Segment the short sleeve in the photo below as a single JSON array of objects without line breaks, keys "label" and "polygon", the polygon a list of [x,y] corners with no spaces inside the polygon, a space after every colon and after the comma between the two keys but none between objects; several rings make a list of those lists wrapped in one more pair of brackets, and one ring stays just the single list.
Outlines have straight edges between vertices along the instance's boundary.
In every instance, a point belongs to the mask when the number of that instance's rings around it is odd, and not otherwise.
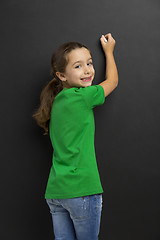
[{"label": "short sleeve", "polygon": [[93,108],[97,106],[102,105],[105,101],[105,95],[103,87],[100,85],[91,85],[93,86],[89,86],[87,87],[81,88],[81,91],[83,98],[88,106],[89,108]]}]

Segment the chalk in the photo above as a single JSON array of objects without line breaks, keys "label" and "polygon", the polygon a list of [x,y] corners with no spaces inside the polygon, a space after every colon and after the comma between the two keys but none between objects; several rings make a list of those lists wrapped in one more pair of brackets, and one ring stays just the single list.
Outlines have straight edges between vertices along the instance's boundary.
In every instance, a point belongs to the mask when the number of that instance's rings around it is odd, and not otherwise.
[{"label": "chalk", "polygon": [[107,43],[107,40],[103,34],[102,36],[103,38],[106,43]]},{"label": "chalk", "polygon": [[104,40],[107,44],[107,40],[104,36]]}]

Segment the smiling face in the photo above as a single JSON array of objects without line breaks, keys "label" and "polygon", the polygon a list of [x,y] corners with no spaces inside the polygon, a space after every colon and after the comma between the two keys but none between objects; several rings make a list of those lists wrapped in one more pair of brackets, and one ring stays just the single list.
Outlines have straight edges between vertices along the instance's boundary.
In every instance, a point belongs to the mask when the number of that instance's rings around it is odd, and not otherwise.
[{"label": "smiling face", "polygon": [[67,55],[68,63],[65,70],[65,73],[63,73],[57,72],[56,74],[63,82],[63,84],[64,88],[79,87],[84,87],[91,86],[94,78],[95,72],[92,61],[92,58],[88,49],[87,49],[83,47],[81,48],[77,48],[73,50],[69,53]]}]

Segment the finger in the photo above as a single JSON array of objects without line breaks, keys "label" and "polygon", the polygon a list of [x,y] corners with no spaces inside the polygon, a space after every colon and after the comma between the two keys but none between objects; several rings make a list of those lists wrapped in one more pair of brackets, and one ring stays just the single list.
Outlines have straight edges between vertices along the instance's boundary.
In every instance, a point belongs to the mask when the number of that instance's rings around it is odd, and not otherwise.
[{"label": "finger", "polygon": [[103,34],[103,39],[106,44],[107,42],[107,40],[105,36]]},{"label": "finger", "polygon": [[111,33],[107,33],[109,34],[104,35],[107,40],[111,38],[112,37]]},{"label": "finger", "polygon": [[107,40],[103,34],[101,37],[101,42],[105,43],[103,42],[105,42],[106,44]]},{"label": "finger", "polygon": [[100,39],[102,46],[104,45],[104,40],[102,35]]},{"label": "finger", "polygon": [[107,33],[109,34],[107,34],[103,36],[111,36],[111,33]]}]

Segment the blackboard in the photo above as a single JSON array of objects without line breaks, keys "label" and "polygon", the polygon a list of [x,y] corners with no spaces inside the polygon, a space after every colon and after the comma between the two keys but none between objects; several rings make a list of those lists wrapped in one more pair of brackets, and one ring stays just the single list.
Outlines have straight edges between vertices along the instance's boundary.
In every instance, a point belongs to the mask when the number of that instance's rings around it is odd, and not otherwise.
[{"label": "blackboard", "polygon": [[159,65],[160,59],[160,33],[159,29],[160,15],[160,2],[155,0],[114,1],[108,0],[90,1],[32,0],[8,0],[0,2],[1,45],[1,96],[1,171],[1,239],[6,240],[10,239],[23,240],[33,239],[46,240],[53,239],[52,224],[51,217],[44,199],[45,189],[51,164],[52,150],[49,138],[42,135],[42,130],[36,124],[31,116],[35,108],[39,103],[40,92],[50,79],[50,61],[53,51],[61,44],[68,41],[77,41],[88,46],[92,53],[96,74],[93,84],[98,84],[105,79],[105,57],[100,44],[100,38],[102,34],[111,33],[116,41],[114,54],[119,74],[119,86],[106,98],[105,104],[94,109],[96,127],[95,144],[98,165],[102,183],[104,189],[100,239],[117,240],[156,240],[160,239],[160,209],[159,205],[160,199],[160,165],[159,161],[160,157],[159,147],[160,125],[159,127],[160,113],[159,107],[160,101],[160,83],[159,79],[160,71]]}]

